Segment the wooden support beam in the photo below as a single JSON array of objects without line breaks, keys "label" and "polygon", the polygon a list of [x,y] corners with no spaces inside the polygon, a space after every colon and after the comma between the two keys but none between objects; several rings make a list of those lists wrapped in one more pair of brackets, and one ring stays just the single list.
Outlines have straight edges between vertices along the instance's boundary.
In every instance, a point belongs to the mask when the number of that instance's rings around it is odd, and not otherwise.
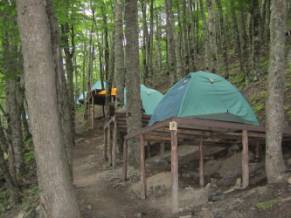
[{"label": "wooden support beam", "polygon": [[146,177],[145,170],[145,144],[144,137],[141,133],[140,138],[140,175],[142,187],[142,196],[141,194],[142,199],[146,199],[147,195]]},{"label": "wooden support beam", "polygon": [[105,105],[103,103],[102,107],[103,117],[105,117]]},{"label": "wooden support beam", "polygon": [[116,165],[116,159],[117,143],[117,123],[115,119],[113,121],[113,140],[112,144],[113,142],[112,149],[112,168],[115,169]]},{"label": "wooden support beam", "polygon": [[125,181],[127,180],[128,162],[128,147],[127,140],[124,140],[123,147],[123,180]]},{"label": "wooden support beam", "polygon": [[151,158],[151,145],[148,141],[146,144],[147,154],[147,158]]},{"label": "wooden support beam", "polygon": [[172,210],[174,211],[171,211],[175,213],[178,211],[179,207],[179,203],[178,194],[179,190],[178,181],[178,146],[177,127],[177,123],[175,122],[170,122],[171,141],[171,167],[172,187]]},{"label": "wooden support beam", "polygon": [[249,184],[249,162],[248,145],[248,132],[247,130],[243,130],[242,133],[242,148],[243,146],[242,155],[242,188],[247,188]]},{"label": "wooden support beam", "polygon": [[110,155],[109,162],[111,166],[112,164],[112,150],[111,135],[111,125],[109,125],[108,128],[107,140],[109,147],[109,157]]},{"label": "wooden support beam", "polygon": [[200,187],[204,187],[204,161],[203,146],[203,139],[201,136],[199,147],[199,181]]},{"label": "wooden support beam", "polygon": [[255,160],[258,161],[260,160],[261,156],[261,146],[259,142],[257,142],[255,148]]},{"label": "wooden support beam", "polygon": [[94,129],[94,113],[95,113],[94,109],[94,105],[92,102],[91,109],[91,128]]},{"label": "wooden support beam", "polygon": [[167,126],[169,121],[162,121],[160,122],[159,122],[153,125],[142,128],[131,134],[126,135],[125,138],[126,139],[128,139],[136,137],[140,135],[141,134],[145,134],[153,131],[154,130]]},{"label": "wooden support beam", "polygon": [[160,157],[161,159],[164,158],[165,150],[165,143],[163,142],[161,143],[160,144]]},{"label": "wooden support beam", "polygon": [[104,159],[107,163],[108,159],[107,151],[108,149],[108,140],[107,136],[108,132],[108,128],[105,128],[104,131]]}]

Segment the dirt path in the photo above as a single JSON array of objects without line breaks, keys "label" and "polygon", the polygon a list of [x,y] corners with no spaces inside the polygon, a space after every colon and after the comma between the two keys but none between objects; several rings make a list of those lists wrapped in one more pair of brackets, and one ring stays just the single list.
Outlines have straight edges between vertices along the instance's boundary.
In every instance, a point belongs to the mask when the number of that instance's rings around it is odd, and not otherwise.
[{"label": "dirt path", "polygon": [[84,133],[78,137],[74,151],[74,183],[77,189],[77,193],[81,208],[81,211],[84,218],[121,218],[148,217],[154,218],[157,217],[167,217],[155,209],[149,207],[146,201],[141,200],[128,193],[126,185],[120,179],[118,172],[122,172],[120,167],[114,171],[112,171],[108,164],[103,162],[103,142],[102,125],[99,121],[99,126],[93,131],[89,131]]}]

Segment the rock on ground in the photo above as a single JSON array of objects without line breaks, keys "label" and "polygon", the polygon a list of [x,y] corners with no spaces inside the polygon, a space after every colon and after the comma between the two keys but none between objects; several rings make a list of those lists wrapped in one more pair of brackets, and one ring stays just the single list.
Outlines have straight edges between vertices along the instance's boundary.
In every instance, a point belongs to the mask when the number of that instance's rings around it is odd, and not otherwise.
[{"label": "rock on ground", "polygon": [[[148,195],[159,195],[163,192],[169,190],[171,186],[171,173],[169,172],[163,172],[147,178],[147,187]],[[138,195],[140,195],[141,191],[141,187],[142,185],[140,181],[131,186],[130,189],[133,192]]]},{"label": "rock on ground", "polygon": [[179,192],[179,207],[182,208],[190,208],[199,206],[204,204],[208,202],[209,189],[209,185],[204,188],[196,189],[191,188],[193,187],[188,187],[184,189]]}]

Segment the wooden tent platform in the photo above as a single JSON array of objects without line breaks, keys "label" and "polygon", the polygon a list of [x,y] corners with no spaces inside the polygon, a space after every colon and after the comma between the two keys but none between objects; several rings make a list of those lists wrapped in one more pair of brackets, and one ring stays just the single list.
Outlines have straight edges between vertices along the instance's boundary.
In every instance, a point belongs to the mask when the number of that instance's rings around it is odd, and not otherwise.
[{"label": "wooden tent platform", "polygon": [[[135,137],[138,137],[140,141],[140,177],[142,184],[142,198],[147,198],[147,190],[145,170],[145,150],[146,142],[170,142],[171,146],[171,163],[172,185],[172,206],[174,211],[178,211],[178,144],[182,142],[190,144],[199,145],[199,166],[200,186],[204,187],[204,163],[203,146],[208,145],[213,145],[228,146],[237,143],[242,143],[242,188],[246,188],[249,184],[249,156],[248,154],[249,144],[257,146],[265,145],[265,128],[261,126],[256,126],[230,122],[191,118],[174,118],[159,122],[151,126],[148,126],[132,134],[125,136],[123,152],[124,163],[123,172],[124,180],[127,180],[128,155],[128,148],[127,141]],[[284,131],[284,142],[291,141],[291,129],[287,127]]]},{"label": "wooden tent platform", "polygon": [[[117,140],[117,136],[119,132],[123,138],[127,133],[126,112],[115,112],[115,115],[112,117],[105,123],[104,128],[104,158],[106,161],[110,160],[109,161],[113,168],[115,168],[116,164],[116,160]],[[150,116],[148,115],[143,114],[142,119],[143,127],[147,126],[148,123],[150,119]],[[109,159],[108,157],[108,146],[109,148]]]}]

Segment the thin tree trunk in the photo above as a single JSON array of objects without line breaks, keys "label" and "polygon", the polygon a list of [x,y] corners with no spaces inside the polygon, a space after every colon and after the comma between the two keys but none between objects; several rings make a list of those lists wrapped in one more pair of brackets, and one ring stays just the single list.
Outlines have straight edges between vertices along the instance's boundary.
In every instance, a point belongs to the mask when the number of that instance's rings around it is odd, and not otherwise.
[{"label": "thin tree trunk", "polygon": [[57,97],[59,113],[61,122],[61,129],[64,143],[65,147],[66,155],[69,166],[71,176],[71,180],[73,176],[72,163],[72,148],[74,144],[74,130],[72,124],[72,111],[70,105],[69,92],[67,87],[67,83],[64,70],[62,53],[60,47],[60,37],[59,28],[57,24],[57,21],[54,15],[52,1],[50,0],[46,0],[47,8],[46,6],[47,11],[47,15],[49,20],[51,37],[52,51],[55,64],[56,68],[55,67],[55,72],[57,80],[56,86],[57,90]]},{"label": "thin tree trunk", "polygon": [[245,19],[246,14],[244,12],[245,9],[241,2],[239,0],[240,12],[240,24],[241,28],[240,30],[242,45],[242,61],[244,68],[245,77],[245,81],[247,84],[250,78],[249,61],[249,40],[250,42],[249,37],[246,30],[246,17]]},{"label": "thin tree trunk", "polygon": [[172,8],[172,0],[165,0],[166,10],[166,26],[167,40],[168,60],[168,73],[170,77],[170,81],[173,85],[176,80],[177,76],[176,50],[175,52],[176,45],[175,38],[174,33],[175,35],[174,22],[174,18]]},{"label": "thin tree trunk", "polygon": [[147,21],[147,7],[146,0],[140,0],[141,4],[142,17],[143,29],[143,47],[142,51],[143,57],[143,81],[146,85],[148,80],[149,74],[148,55],[148,41],[149,37]]},{"label": "thin tree trunk", "polygon": [[204,46],[204,68],[209,68],[208,65],[208,57],[210,56],[209,52],[210,54],[209,36],[208,29],[208,25],[206,20],[204,4],[203,0],[199,0],[200,8],[200,12],[202,19],[203,26],[203,30],[204,42],[203,40]]},{"label": "thin tree trunk", "polygon": [[227,79],[229,76],[229,65],[228,61],[227,44],[226,46],[227,38],[227,31],[225,27],[225,24],[223,11],[222,7],[221,0],[216,0],[217,7],[218,9],[219,15],[220,21],[219,19],[220,26],[219,31],[220,29],[219,35],[222,52],[224,68],[224,74]]},{"label": "thin tree trunk", "polygon": [[149,37],[148,42],[148,60],[149,80],[151,84],[153,81],[154,68],[153,61],[154,43],[154,8],[154,0],[150,0],[150,32],[148,36]]},{"label": "thin tree trunk", "polygon": [[185,50],[186,47],[184,42],[188,39],[184,38],[185,32],[184,28],[185,24],[182,21],[183,14],[181,17],[180,10],[180,3],[176,1],[178,10],[177,9],[178,19],[178,23],[179,31],[176,32],[176,34],[174,34],[175,39],[175,43],[176,47],[175,48],[176,60],[177,78],[177,79],[181,78],[185,70],[185,67],[186,69],[188,64],[187,57],[187,53]]},{"label": "thin tree trunk", "polygon": [[113,74],[112,74],[110,66],[110,54],[109,39],[108,20],[107,9],[105,4],[103,0],[102,1],[101,6],[103,26],[104,36],[103,34],[104,44],[104,56],[105,66],[104,64],[105,70],[105,78],[108,85],[107,84],[106,89],[105,106],[106,110],[105,117],[110,117],[110,113],[111,97],[112,77]]},{"label": "thin tree trunk", "polygon": [[[72,137],[73,146],[74,145],[75,127],[75,107],[74,86],[74,66],[73,62],[75,51],[75,38],[74,27],[68,25],[70,24],[66,23],[62,26],[62,36],[64,48],[65,57],[66,69],[68,81],[68,85],[69,107],[71,112],[70,114]],[[71,45],[70,47],[70,43],[69,36],[71,39]]]},{"label": "thin tree trunk", "polygon": [[198,38],[196,38],[196,34],[197,22],[195,14],[196,12],[194,14],[195,8],[195,2],[194,4],[192,0],[189,0],[188,5],[188,9],[191,19],[188,25],[189,25],[189,29],[190,47],[190,64],[189,69],[190,67],[190,72],[192,72],[196,70],[195,55],[196,57],[196,47],[198,43]]},{"label": "thin tree trunk", "polygon": [[214,0],[207,0],[208,8],[208,28],[209,46],[209,51],[208,53],[209,55],[207,59],[208,59],[208,68],[210,71],[215,73],[217,70],[217,61],[218,63],[217,57],[217,53],[216,34],[216,26],[215,15],[216,11],[215,4]]},{"label": "thin tree trunk", "polygon": [[162,57],[161,40],[161,29],[160,25],[161,21],[160,22],[160,17],[159,13],[156,13],[155,17],[156,21],[156,32],[155,36],[156,40],[156,50],[157,48],[156,55],[157,55],[156,60],[156,65],[157,67],[156,74],[159,74],[160,76],[162,69]]},{"label": "thin tree trunk", "polygon": [[251,21],[252,37],[251,45],[252,49],[251,56],[252,72],[253,70],[252,79],[253,77],[256,81],[257,80],[260,74],[260,56],[261,52],[260,51],[261,47],[260,44],[262,43],[262,39],[260,37],[260,27],[261,23],[260,21],[261,17],[260,16],[259,5],[259,1],[257,0],[252,0],[251,13],[252,17]]},{"label": "thin tree trunk", "polygon": [[232,20],[233,29],[233,33],[235,36],[235,45],[236,53],[238,56],[239,61],[240,65],[240,71],[244,73],[245,74],[243,62],[242,56],[243,56],[242,52],[241,43],[240,37],[238,24],[236,10],[235,6],[233,1],[230,1],[231,18]]}]

